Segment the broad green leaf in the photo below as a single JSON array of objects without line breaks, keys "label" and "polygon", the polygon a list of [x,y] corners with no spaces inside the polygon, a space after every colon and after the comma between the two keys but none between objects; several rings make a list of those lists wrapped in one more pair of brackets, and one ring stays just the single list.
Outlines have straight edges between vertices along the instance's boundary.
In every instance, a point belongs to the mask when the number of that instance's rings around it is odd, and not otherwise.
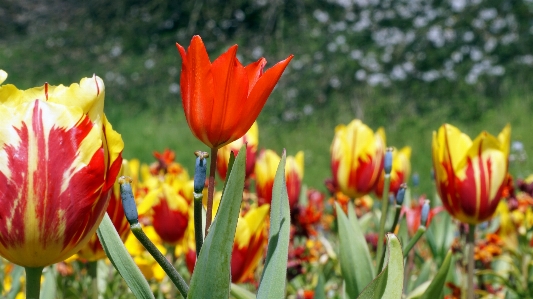
[{"label": "broad green leaf", "polygon": [[[190,284],[188,298],[195,298],[199,299],[208,298],[229,298],[231,281],[231,274],[230,270],[231,262],[231,257],[234,239],[240,208],[244,186],[246,155],[246,145],[242,146],[238,154],[228,177],[227,182],[218,211],[214,220],[205,239],[198,258]],[[213,160],[217,157],[211,157]]]},{"label": "broad green leaf", "polygon": [[137,298],[155,298],[146,280],[133,260],[122,242],[107,213],[106,213],[97,231],[98,237],[106,254],[119,273],[124,279],[130,289]]},{"label": "broad green leaf", "polygon": [[318,281],[314,291],[314,299],[326,299],[325,283],[323,274],[321,272],[318,276]]},{"label": "broad green leaf", "polygon": [[40,297],[42,299],[52,299],[56,298],[56,277],[57,273],[55,269],[55,266],[51,266],[46,268],[47,269],[43,272],[44,280],[44,281],[41,286]]},{"label": "broad green leaf", "polygon": [[236,299],[254,299],[256,298],[255,294],[236,284],[233,284],[232,282],[231,287],[230,294]]},{"label": "broad green leaf", "polygon": [[270,227],[267,254],[265,264],[257,294],[257,299],[280,299],[285,298],[286,279],[290,226],[290,210],[285,180],[285,171],[286,153],[284,151],[276,172],[273,188],[270,216]]},{"label": "broad green leaf", "polygon": [[[346,288],[346,292],[349,298],[356,298],[361,291],[371,282],[375,275],[374,269],[366,241],[354,213],[349,221],[339,204],[336,202],[336,209],[338,225],[340,246],[339,247],[339,261],[341,268],[341,272],[345,282]],[[349,206],[349,210],[352,210],[353,206]]]},{"label": "broad green leaf", "polygon": [[390,299],[398,299],[402,298],[404,274],[403,259],[402,249],[399,239],[393,234],[388,233],[387,236],[388,239],[387,244],[388,249],[387,256],[387,263],[383,270],[363,291],[358,298],[361,299],[379,299],[383,298]]},{"label": "broad green leaf", "polygon": [[409,294],[406,298],[407,299],[419,299],[427,289],[431,282],[431,281],[428,280],[419,285],[412,291]]},{"label": "broad green leaf", "polygon": [[420,299],[429,299],[440,298],[442,297],[442,293],[450,267],[452,263],[452,254],[451,250],[449,250],[439,270],[429,286],[422,296],[421,295]]}]

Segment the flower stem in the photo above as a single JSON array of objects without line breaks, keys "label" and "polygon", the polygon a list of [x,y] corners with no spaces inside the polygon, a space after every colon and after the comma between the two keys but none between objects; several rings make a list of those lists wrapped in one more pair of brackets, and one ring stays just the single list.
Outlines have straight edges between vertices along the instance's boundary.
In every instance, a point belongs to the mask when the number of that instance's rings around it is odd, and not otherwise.
[{"label": "flower stem", "polygon": [[40,295],[41,276],[44,267],[25,267],[26,277],[26,298],[31,299],[39,299]]},{"label": "flower stem", "polygon": [[474,272],[475,268],[474,261],[475,237],[475,224],[469,224],[469,231],[467,237],[468,254],[467,259],[468,257],[467,274],[467,299],[475,299],[474,290]]},{"label": "flower stem", "polygon": [[88,274],[91,278],[91,295],[92,299],[97,299],[98,297],[98,293],[97,274],[97,261],[92,261],[87,264],[88,270]]},{"label": "flower stem", "polygon": [[406,257],[414,246],[425,232],[426,231],[426,227],[424,225],[420,225],[417,231],[413,237],[414,238],[411,238],[409,242],[406,246],[403,251],[403,256]]},{"label": "flower stem", "polygon": [[196,251],[196,255],[198,259],[200,252],[200,251],[203,244],[203,240],[202,225],[203,224],[202,217],[202,212],[203,208],[202,204],[203,194],[194,192],[193,194],[194,200],[194,225],[195,235]]},{"label": "flower stem", "polygon": [[211,157],[210,164],[208,189],[207,208],[206,215],[205,236],[207,236],[212,220],[212,212],[214,192],[215,177],[217,157],[218,148],[212,148],[210,156]]},{"label": "flower stem", "polygon": [[143,231],[141,226],[138,222],[130,226],[131,230],[136,237],[147,250],[154,258],[156,261],[162,268],[169,277],[172,282],[176,286],[183,297],[186,299],[189,288],[185,281],[172,265],[150,240]]},{"label": "flower stem", "polygon": [[377,259],[378,269],[377,273],[381,272],[382,266],[383,266],[384,254],[383,242],[385,237],[385,225],[387,217],[389,197],[390,181],[390,174],[385,174],[384,179],[384,185],[381,203],[381,213],[380,224],[379,228],[378,241],[376,255]]}]

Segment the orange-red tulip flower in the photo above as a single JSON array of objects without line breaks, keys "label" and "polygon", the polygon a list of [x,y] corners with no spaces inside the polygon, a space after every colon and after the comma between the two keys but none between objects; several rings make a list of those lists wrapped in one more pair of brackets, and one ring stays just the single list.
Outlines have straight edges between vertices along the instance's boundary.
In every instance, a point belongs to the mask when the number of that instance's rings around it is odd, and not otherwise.
[{"label": "orange-red tulip flower", "polygon": [[123,143],[119,134],[112,129],[103,112],[105,91],[103,82],[99,77],[83,78],[79,83],[67,87],[46,85],[26,90],[19,90],[13,85],[0,85],[0,207],[0,255],[14,263],[26,267],[41,267],[62,261],[74,254],[89,241],[94,234],[106,210],[113,185],[121,166]]},{"label": "orange-red tulip flower", "polygon": [[[407,183],[411,170],[410,158],[411,154],[411,148],[407,146],[398,151],[395,148],[392,152],[392,168],[390,176],[390,186],[389,193],[396,195],[402,183]],[[383,171],[377,184],[375,190],[377,196],[381,200],[383,191],[384,185],[385,172]]]},{"label": "orange-red tulip flower", "polygon": [[246,150],[246,178],[249,178],[252,173],[253,173],[255,165],[258,143],[258,129],[257,122],[254,123],[245,135],[229,144],[219,149],[217,156],[217,169],[220,176],[222,180],[226,179],[228,164],[231,151],[236,156],[244,143],[248,144],[247,145]]},{"label": "orange-red tulip flower", "polygon": [[233,46],[211,63],[202,40],[199,36],[194,36],[186,52],[182,45],[176,44],[182,58],[182,69],[180,83],[183,107],[188,124],[191,130],[196,137],[210,148],[218,148],[243,136],[249,129],[258,116],[270,94],[293,56],[290,56],[263,73],[263,69],[267,61],[263,58],[244,67],[236,57],[237,45]]},{"label": "orange-red tulip flower", "polygon": [[[125,216],[120,193],[120,187],[117,180],[114,185],[111,194],[109,204],[107,208],[107,212],[110,218],[122,241],[125,242],[130,232],[130,226]],[[87,261],[96,261],[105,258],[106,255],[98,238],[97,234],[94,234],[89,241],[77,254],[78,257]],[[123,160],[121,172],[119,176],[130,174],[128,162]]]},{"label": "orange-red tulip flower", "polygon": [[298,203],[300,195],[301,189],[304,173],[304,155],[303,151],[299,151],[295,156],[287,156],[285,170],[285,177],[287,188],[289,203],[291,210],[295,208]]},{"label": "orange-red tulip flower", "polygon": [[333,176],[333,183],[345,194],[353,198],[359,197],[369,193],[373,190],[383,169],[385,146],[385,137],[384,130],[381,128],[375,133],[367,126],[359,120],[355,119],[349,125],[338,125],[335,130],[335,136],[331,148],[331,164]]},{"label": "orange-red tulip flower", "polygon": [[491,135],[484,131],[473,141],[465,134],[455,127],[445,123],[437,132],[433,132],[432,152],[437,190],[446,209],[452,216],[464,223],[477,224],[491,218],[495,211],[501,198],[502,192],[504,188],[508,169],[508,161],[511,129],[508,124],[497,137]]}]

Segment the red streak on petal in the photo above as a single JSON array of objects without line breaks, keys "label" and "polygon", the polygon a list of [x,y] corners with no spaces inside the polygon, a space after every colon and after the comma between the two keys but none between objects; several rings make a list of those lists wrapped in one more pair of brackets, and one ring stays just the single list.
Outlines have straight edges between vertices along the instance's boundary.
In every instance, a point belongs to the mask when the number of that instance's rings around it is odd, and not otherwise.
[{"label": "red streak on petal", "polygon": [[153,208],[153,226],[156,232],[161,238],[165,242],[171,244],[175,244],[183,237],[187,227],[189,218],[187,212],[184,214],[179,211],[172,210],[165,199],[162,199],[159,204],[155,205]]},{"label": "red streak on petal", "polygon": [[[4,175],[0,173],[0,204],[4,211],[0,217],[0,241],[5,247],[18,246],[24,244],[24,216],[26,212],[27,203],[32,200],[36,203],[35,210],[38,227],[32,228],[41,231],[39,242],[44,250],[49,243],[56,243],[63,239],[65,249],[85,237],[105,207],[107,200],[99,200],[105,168],[102,148],[95,152],[89,164],[72,174],[70,168],[76,157],[81,143],[93,127],[89,117],[83,116],[75,126],[68,129],[53,127],[48,133],[43,125],[43,111],[40,107],[41,103],[37,99],[34,103],[31,130],[27,129],[29,125],[23,122],[21,128],[16,130],[20,138],[20,143],[16,148],[12,145],[5,145],[4,149],[8,157],[8,166],[11,170],[12,176],[9,182]],[[36,171],[32,173],[27,173],[31,151],[37,151]],[[12,221],[13,231],[8,233],[7,228],[7,216],[14,213]],[[72,177],[66,189],[62,191],[61,187],[64,177]],[[37,148],[33,149],[34,144],[30,142],[32,134],[36,140]],[[29,176],[33,176],[33,186],[29,185]],[[65,229],[63,236],[59,233],[63,224]],[[15,206],[17,200],[21,203]]]},{"label": "red streak on petal", "polygon": [[48,100],[48,92],[49,84],[47,82],[44,84],[45,91],[45,95],[47,102]]}]

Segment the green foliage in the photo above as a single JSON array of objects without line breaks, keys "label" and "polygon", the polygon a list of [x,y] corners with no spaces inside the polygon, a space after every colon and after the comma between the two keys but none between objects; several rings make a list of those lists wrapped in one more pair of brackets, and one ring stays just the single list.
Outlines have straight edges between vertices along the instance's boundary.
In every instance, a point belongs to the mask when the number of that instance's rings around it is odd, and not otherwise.
[{"label": "green foliage", "polygon": [[[374,269],[367,244],[365,238],[359,225],[356,217],[347,218],[339,204],[336,202],[336,208],[339,233],[339,261],[343,278],[346,284],[346,291],[349,298],[356,298],[367,285],[371,282],[375,275]],[[349,210],[353,210],[353,205],[350,205]]]},{"label": "green foliage", "polygon": [[106,254],[128,285],[130,289],[137,298],[155,298],[146,280],[124,246],[108,215],[106,213],[97,231],[98,237]]},{"label": "green foliage", "polygon": [[191,279],[188,298],[229,298],[231,282],[231,256],[236,228],[242,199],[242,192],[244,188],[245,169],[246,159],[246,149],[244,144],[233,164],[231,173],[229,174],[227,184],[223,193],[219,209],[206,237],[195,266],[195,269]]},{"label": "green foliage", "polygon": [[394,299],[398,299],[402,298],[404,275],[402,247],[400,242],[394,234],[387,234],[388,242],[387,240],[388,255],[387,257],[388,261],[382,272],[369,284],[357,298],[360,299],[377,299],[381,298]]},{"label": "green foliage", "polygon": [[277,169],[274,181],[270,211],[270,227],[267,252],[264,269],[261,278],[257,294],[257,299],[280,299],[285,298],[285,292],[289,241],[290,233],[290,210],[287,189],[285,179],[285,172],[286,154],[284,151]]},{"label": "green foliage", "polygon": [[429,299],[438,298],[442,297],[444,287],[450,267],[453,259],[451,250],[449,250],[439,270],[424,293],[419,299]]}]

